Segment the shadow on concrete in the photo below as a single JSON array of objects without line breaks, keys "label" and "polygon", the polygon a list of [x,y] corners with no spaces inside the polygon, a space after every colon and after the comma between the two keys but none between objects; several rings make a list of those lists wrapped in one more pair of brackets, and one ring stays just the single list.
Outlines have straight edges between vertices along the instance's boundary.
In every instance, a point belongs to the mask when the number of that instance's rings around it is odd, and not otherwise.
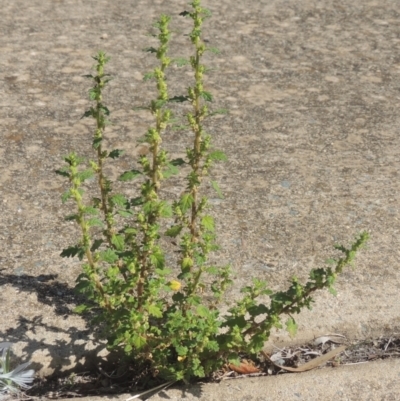
[{"label": "shadow on concrete", "polygon": [[[65,330],[57,326],[44,322],[45,318],[41,313],[30,319],[20,315],[17,326],[4,330],[0,330],[0,337],[14,344],[23,342],[27,344],[21,349],[24,356],[24,362],[31,360],[32,354],[38,351],[49,354],[51,358],[51,363],[45,366],[54,372],[45,379],[47,384],[38,384],[26,394],[34,396],[39,396],[49,393],[49,389],[60,387],[56,384],[62,378],[69,377],[73,374],[86,373],[87,382],[70,386],[70,392],[74,391],[81,396],[93,394],[99,392],[107,399],[114,399],[115,395],[103,393],[113,393],[141,391],[145,388],[152,388],[162,382],[150,379],[143,381],[137,391],[133,380],[129,383],[130,378],[136,375],[134,362],[126,360],[123,353],[115,351],[109,353],[105,356],[98,356],[105,351],[105,342],[100,335],[101,327],[83,330],[73,326]],[[57,281],[57,275],[52,274],[35,276],[27,275],[4,274],[0,269],[0,286],[11,285],[23,294],[36,293],[39,302],[52,307],[55,314],[65,318],[69,315],[73,314],[72,309],[81,302],[90,303],[84,297],[76,293],[74,289]],[[183,398],[188,392],[193,396],[200,398],[202,394],[202,383],[188,385],[178,384],[171,387],[181,389]],[[67,334],[71,341],[41,338],[40,332],[42,328],[45,333],[62,333]],[[94,309],[84,315],[80,315],[88,327],[98,311]],[[107,378],[108,372],[121,372],[121,368],[126,370],[114,376],[119,378],[115,380],[106,380],[108,388],[104,387],[101,379]],[[44,364],[33,362],[29,367],[37,372],[44,368]],[[90,337],[94,346],[90,351],[85,347]],[[162,391],[158,393],[161,398],[169,399],[166,393]],[[28,331],[35,335],[28,337]]]}]

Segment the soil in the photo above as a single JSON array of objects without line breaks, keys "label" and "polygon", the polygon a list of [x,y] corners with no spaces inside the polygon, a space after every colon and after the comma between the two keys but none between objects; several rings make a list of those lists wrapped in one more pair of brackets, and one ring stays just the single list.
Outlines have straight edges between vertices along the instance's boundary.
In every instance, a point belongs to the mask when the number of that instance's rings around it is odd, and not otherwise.
[{"label": "soil", "polygon": [[[372,234],[368,247],[358,255],[355,269],[347,269],[337,281],[338,297],[319,291],[313,311],[304,311],[296,318],[299,328],[296,344],[305,344],[312,339],[331,332],[343,334],[351,342],[378,341],[378,347],[367,355],[376,355],[386,340],[400,336],[400,217],[399,200],[400,149],[398,137],[400,97],[400,19],[397,1],[311,0],[247,0],[239,1],[203,1],[214,15],[203,25],[206,43],[221,50],[219,55],[207,53],[205,63],[210,67],[205,88],[214,95],[213,109],[228,108],[229,114],[212,118],[205,124],[216,148],[226,151],[229,161],[216,167],[211,174],[225,196],[220,200],[209,186],[204,188],[213,207],[221,249],[215,257],[222,264],[231,263],[236,278],[228,295],[228,304],[240,297],[239,290],[253,278],[267,280],[273,290],[283,290],[293,274],[305,281],[311,268],[320,266],[334,254],[333,243],[349,244],[357,233],[366,229]],[[91,72],[92,56],[101,48],[112,57],[108,72],[114,77],[104,98],[113,124],[107,130],[108,146],[127,151],[119,161],[108,166],[111,178],[134,166],[133,160],[144,151],[138,141],[153,120],[147,112],[131,110],[154,96],[154,85],[141,80],[154,66],[154,56],[141,50],[157,43],[147,34],[156,18],[165,11],[174,16],[171,54],[186,56],[189,21],[178,14],[186,8],[186,1],[137,0],[91,1],[61,0],[0,0],[2,19],[0,27],[0,173],[0,341],[11,341],[19,362],[31,361],[40,379],[90,372],[90,378],[106,357],[105,346],[86,319],[71,312],[80,301],[72,291],[81,269],[80,260],[59,258],[61,250],[76,242],[78,230],[63,217],[71,213],[72,204],[62,204],[60,198],[68,183],[53,172],[63,165],[62,157],[74,149],[87,156],[91,155],[90,139],[94,128],[89,120],[80,118],[90,105],[87,94],[91,82],[81,76]],[[174,67],[169,83],[173,95],[182,94],[192,77]],[[184,154],[185,135],[170,131],[165,145],[174,158]],[[269,344],[288,348],[292,343],[286,332],[278,330],[272,334]],[[173,180],[163,189],[169,198],[178,195],[182,189]],[[126,194],[134,196],[136,191],[129,187]]]}]

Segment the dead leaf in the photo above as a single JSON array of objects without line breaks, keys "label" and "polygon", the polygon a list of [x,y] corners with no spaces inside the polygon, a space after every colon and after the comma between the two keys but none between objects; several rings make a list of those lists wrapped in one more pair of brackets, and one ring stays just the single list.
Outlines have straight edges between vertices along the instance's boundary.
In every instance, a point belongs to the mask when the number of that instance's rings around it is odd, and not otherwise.
[{"label": "dead leaf", "polygon": [[275,364],[272,360],[271,362],[276,366],[279,368],[283,369],[290,372],[297,372],[295,373],[304,372],[313,369],[328,361],[345,350],[347,346],[343,346],[333,350],[310,361],[299,367],[295,368],[291,367],[287,367]]},{"label": "dead leaf", "polygon": [[324,345],[328,341],[333,343],[340,344],[346,341],[346,337],[342,335],[338,334],[327,334],[329,335],[319,337],[314,340],[314,342],[316,345],[320,345],[320,344]]},{"label": "dead leaf", "polygon": [[228,365],[230,369],[240,374],[245,374],[258,373],[261,371],[251,363],[245,360],[243,360],[238,366],[233,364],[230,364]]}]

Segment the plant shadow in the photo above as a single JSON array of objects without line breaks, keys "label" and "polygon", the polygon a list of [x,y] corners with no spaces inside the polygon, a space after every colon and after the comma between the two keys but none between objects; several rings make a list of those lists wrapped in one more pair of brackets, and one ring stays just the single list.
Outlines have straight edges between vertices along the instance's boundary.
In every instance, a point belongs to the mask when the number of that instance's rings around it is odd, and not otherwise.
[{"label": "plant shadow", "polygon": [[[11,328],[0,329],[0,341],[7,341],[17,345],[24,343],[18,352],[18,361],[12,362],[12,369],[21,363],[36,359],[29,367],[37,372],[43,371],[52,373],[40,373],[32,390],[27,391],[27,396],[42,396],[51,390],[54,394],[58,388],[63,389],[68,388],[71,394],[75,391],[79,396],[101,394],[110,399],[114,398],[112,394],[118,394],[122,392],[133,392],[142,390],[143,384],[128,383],[130,376],[133,380],[137,375],[133,364],[126,361],[123,354],[118,352],[106,352],[106,342],[100,335],[100,328],[92,328],[90,323],[96,314],[96,309],[81,316],[84,322],[85,329],[72,326],[65,329],[51,323],[38,309],[38,314],[31,318],[20,315],[17,320],[17,325]],[[72,310],[77,305],[84,302],[89,303],[82,295],[77,294],[73,288],[57,280],[57,274],[43,274],[36,276],[25,274],[21,275],[5,273],[3,268],[0,272],[0,287],[13,286],[18,292],[18,297],[23,297],[32,294],[36,294],[39,303],[49,306],[53,309],[52,314],[65,319],[74,314]],[[188,392],[197,398],[201,396],[201,383],[196,383],[192,385],[173,385],[182,391],[182,396]],[[116,372],[122,369],[126,369],[127,374],[122,382],[111,380],[107,372]],[[66,385],[67,378],[85,374],[85,380]],[[34,353],[44,355],[50,362],[43,363],[36,361],[41,358],[33,358]],[[159,396],[163,398],[169,398],[166,392],[160,391]],[[147,385],[151,388],[153,381],[149,381]],[[70,340],[59,339],[59,335]],[[90,341],[90,349],[87,347]]]},{"label": "plant shadow", "polygon": [[[34,352],[39,352],[50,356],[51,360],[50,365],[46,366],[46,370],[53,371],[55,375],[65,375],[90,369],[96,364],[104,361],[96,355],[105,349],[105,343],[101,339],[96,330],[84,329],[72,326],[64,329],[53,323],[38,309],[38,313],[34,317],[28,318],[22,315],[18,316],[16,327],[0,330],[0,339],[16,344],[24,341],[25,344],[20,352],[25,361],[30,360]],[[26,275],[5,274],[3,269],[0,273],[0,285],[3,289],[7,286],[13,286],[18,292],[18,297],[25,297],[30,294],[35,293],[40,304],[49,306],[53,309],[52,314],[66,320],[68,316],[73,315],[73,308],[85,299],[81,296],[75,293],[74,289],[63,283],[57,282],[57,276],[52,274],[35,276],[24,274]],[[80,316],[84,321],[82,326],[90,327],[90,322],[96,311]],[[41,362],[33,362],[31,367],[37,371],[45,367]],[[58,339],[60,334],[66,334],[71,340],[70,342]],[[89,351],[86,347],[90,334],[93,347]]]}]

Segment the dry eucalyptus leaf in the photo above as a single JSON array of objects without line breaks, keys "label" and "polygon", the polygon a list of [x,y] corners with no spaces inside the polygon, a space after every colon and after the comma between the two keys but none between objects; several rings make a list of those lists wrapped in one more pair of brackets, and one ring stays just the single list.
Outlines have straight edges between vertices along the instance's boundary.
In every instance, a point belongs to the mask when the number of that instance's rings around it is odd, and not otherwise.
[{"label": "dry eucalyptus leaf", "polygon": [[307,371],[315,368],[335,357],[337,355],[342,352],[346,349],[346,346],[342,346],[331,351],[312,360],[301,366],[296,368],[288,367],[278,365],[274,364],[278,367],[287,371],[293,372],[297,373]]},{"label": "dry eucalyptus leaf", "polygon": [[323,345],[327,342],[329,341],[333,343],[339,344],[343,344],[341,343],[345,342],[346,338],[345,336],[338,334],[330,334],[328,335],[319,337],[314,340],[314,343],[317,345]]},{"label": "dry eucalyptus leaf", "polygon": [[242,361],[239,366],[232,364],[230,364],[228,365],[230,369],[240,374],[244,374],[259,373],[260,371],[260,369],[259,369],[252,364],[247,361]]}]

